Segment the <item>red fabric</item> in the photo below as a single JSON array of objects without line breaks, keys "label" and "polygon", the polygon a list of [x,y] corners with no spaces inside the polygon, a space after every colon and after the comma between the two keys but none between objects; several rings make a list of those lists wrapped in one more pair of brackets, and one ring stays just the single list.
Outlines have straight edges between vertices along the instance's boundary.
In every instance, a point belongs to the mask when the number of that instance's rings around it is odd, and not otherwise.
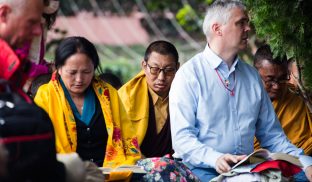
[{"label": "red fabric", "polygon": [[294,176],[296,174],[302,171],[303,170],[299,167],[295,165],[285,161],[281,160],[274,160],[270,161],[266,161],[258,165],[250,171],[253,172],[260,172],[264,171],[268,169],[279,169],[282,173],[283,176],[288,177]]},{"label": "red fabric", "polygon": [[0,138],[0,143],[4,144],[17,143],[33,141],[41,140],[45,140],[52,139],[53,135],[53,133],[51,132],[46,132],[48,133],[38,134],[31,135],[17,136],[13,136],[2,138]]},{"label": "red fabric", "polygon": [[[0,79],[4,79],[10,82],[13,89],[16,92],[26,100],[26,102],[30,103],[32,102],[30,98],[22,91],[22,88],[28,78],[26,74],[27,73],[24,73],[22,69],[26,65],[26,61],[24,61],[22,65],[21,59],[22,61],[25,56],[27,55],[18,51],[17,53],[13,50],[11,48],[4,40],[0,39]],[[0,88],[0,91],[3,91],[3,88]]]},{"label": "red fabric", "polygon": [[6,80],[9,80],[15,72],[19,67],[20,65],[20,61],[16,54],[14,52],[6,42],[0,39],[0,65],[1,63],[0,70],[0,78],[2,78]]}]

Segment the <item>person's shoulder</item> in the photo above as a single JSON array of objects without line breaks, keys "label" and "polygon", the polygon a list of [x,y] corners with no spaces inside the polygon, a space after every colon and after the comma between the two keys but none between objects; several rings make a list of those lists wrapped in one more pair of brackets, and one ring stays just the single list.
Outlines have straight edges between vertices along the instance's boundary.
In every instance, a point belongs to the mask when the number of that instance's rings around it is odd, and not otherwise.
[{"label": "person's shoulder", "polygon": [[200,52],[196,54],[187,61],[184,65],[198,65],[201,61],[202,59],[203,61],[204,57],[203,52]]},{"label": "person's shoulder", "polygon": [[198,72],[200,67],[202,67],[202,63],[203,59],[202,52],[200,53],[198,53],[181,65],[177,73],[177,75],[183,74],[184,76],[185,74],[190,76],[191,73],[195,73]]},{"label": "person's shoulder", "polygon": [[121,87],[118,90],[119,93],[129,92],[131,91],[135,91],[135,89],[133,88],[140,87],[141,87],[146,84],[147,85],[146,81],[146,77],[144,72],[143,70],[138,73],[138,74],[133,77],[128,81]]},{"label": "person's shoulder", "polygon": [[247,69],[248,70],[257,72],[256,68],[249,64],[245,61],[241,59],[238,59],[238,65],[240,69]]},{"label": "person's shoulder", "polygon": [[300,96],[300,94],[295,92],[290,85],[286,84],[288,85],[285,85],[286,92],[285,96],[284,94],[282,100],[288,102],[288,105],[291,105],[297,107],[295,108],[302,107],[306,107],[304,100],[302,96]]},{"label": "person's shoulder", "polygon": [[51,88],[51,84],[53,84],[49,82],[44,84],[43,84],[40,86],[39,86],[37,91],[35,95],[35,96],[40,95],[47,93],[48,93]]},{"label": "person's shoulder", "polygon": [[41,105],[49,100],[50,96],[50,88],[51,88],[49,84],[50,83],[46,83],[46,84],[41,85],[38,89],[35,95],[34,96],[34,101],[36,104],[41,106]]},{"label": "person's shoulder", "polygon": [[109,83],[101,79],[97,78],[94,80],[93,79],[93,84],[95,84],[95,87],[98,88],[107,89],[111,91],[112,92],[117,92],[117,89],[114,87]]},{"label": "person's shoulder", "polygon": [[[106,98],[110,100],[112,102],[116,101],[117,98],[119,98],[118,93],[118,92],[115,87],[114,87],[110,84],[100,79],[94,79],[92,82],[93,91],[95,92],[97,98],[101,100],[104,98]],[[103,96],[105,97],[102,97]]]},{"label": "person's shoulder", "polygon": [[258,77],[259,77],[258,70],[257,72],[256,68],[246,62],[246,61],[239,59],[237,65],[239,70],[242,70],[240,71],[246,74],[248,74],[248,76],[253,77],[251,76]]}]

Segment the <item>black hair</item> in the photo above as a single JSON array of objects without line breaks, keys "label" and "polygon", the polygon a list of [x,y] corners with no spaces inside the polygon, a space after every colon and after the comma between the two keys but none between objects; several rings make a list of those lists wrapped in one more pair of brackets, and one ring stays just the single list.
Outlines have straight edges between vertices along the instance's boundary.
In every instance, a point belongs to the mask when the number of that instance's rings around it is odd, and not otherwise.
[{"label": "black hair", "polygon": [[270,62],[271,64],[284,65],[286,66],[287,64],[287,59],[286,55],[282,56],[279,56],[275,58],[273,58],[273,54],[269,45],[266,44],[258,48],[255,54],[254,59],[254,67],[257,69],[261,68],[262,66],[263,61],[266,60]]},{"label": "black hair", "polygon": [[110,84],[116,89],[118,90],[122,85],[122,83],[119,77],[114,74],[110,72],[105,72],[107,73],[103,73],[99,75],[100,79],[101,79],[106,82]]},{"label": "black hair", "polygon": [[174,59],[177,64],[179,60],[179,57],[178,52],[174,45],[167,41],[162,40],[158,40],[151,43],[147,48],[145,52],[144,60],[147,62],[148,61],[150,56],[152,52],[156,52],[163,55],[169,55],[173,56]]},{"label": "black hair", "polygon": [[[43,13],[42,15],[46,22],[47,29],[50,30],[52,26],[55,22],[58,11],[57,9],[55,12],[51,14]],[[44,4],[45,6],[49,6],[50,0],[44,0]]]},{"label": "black hair", "polygon": [[99,57],[97,51],[95,47],[90,41],[85,38],[81,37],[77,37],[73,36],[75,37],[70,37],[66,38],[60,43],[55,52],[55,65],[56,69],[57,69],[63,66],[68,58],[76,53],[82,53],[87,55],[91,60],[93,62],[94,68],[101,72],[101,68],[99,66]]},{"label": "black hair", "polygon": [[51,78],[52,74],[53,73],[46,73],[48,74],[43,74],[38,76],[32,81],[30,89],[30,93],[29,93],[32,98],[34,98],[40,86],[49,82]]}]

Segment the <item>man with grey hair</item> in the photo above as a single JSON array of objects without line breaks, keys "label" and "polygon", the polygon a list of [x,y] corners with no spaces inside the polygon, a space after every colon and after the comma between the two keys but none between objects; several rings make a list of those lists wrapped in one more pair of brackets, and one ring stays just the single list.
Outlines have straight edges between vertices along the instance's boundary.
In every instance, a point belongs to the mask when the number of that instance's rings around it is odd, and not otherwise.
[{"label": "man with grey hair", "polygon": [[[21,90],[22,80],[27,78],[23,77],[26,61],[23,60],[23,54],[17,54],[16,49],[22,47],[27,43],[31,42],[35,36],[41,35],[41,17],[44,6],[43,0],[0,0],[0,78],[1,82],[0,87],[0,101],[6,103],[11,103],[10,108],[3,105],[0,107],[1,123],[0,141],[8,150],[8,162],[1,160],[0,165],[1,172],[0,181],[4,182],[9,181],[27,181],[38,182],[40,181],[53,182],[57,181],[62,182],[66,180],[66,175],[65,166],[56,159],[55,143],[53,126],[48,116],[43,110],[31,103],[31,99]],[[11,89],[6,88],[11,87]]]},{"label": "man with grey hair", "polygon": [[282,152],[298,156],[303,165],[308,179],[312,181],[312,157],[304,156],[302,150],[297,148],[289,142],[284,133],[275,114],[274,110],[257,71],[238,57],[238,53],[246,48],[250,29],[249,22],[245,7],[240,1],[228,0],[217,0],[209,7],[204,21],[203,30],[207,38],[207,44],[205,50],[192,58],[179,69],[173,81],[169,96],[169,104],[173,147],[175,152],[174,157],[181,158],[186,165],[203,181],[208,181],[221,173],[228,172],[232,165],[242,160],[254,150],[253,145],[254,135],[260,142],[262,147],[274,152]]},{"label": "man with grey hair", "polygon": [[17,55],[15,51],[17,48],[21,48],[27,43],[31,42],[34,37],[40,35],[41,31],[41,15],[44,7],[43,0],[0,0],[0,40],[1,46],[0,48],[2,53],[0,59],[1,63],[0,72],[0,78],[3,78],[20,84],[16,86],[20,86],[24,83],[18,83],[24,80],[20,78],[20,74],[16,73],[21,71],[20,70],[24,68],[26,63],[23,59],[23,54]]},{"label": "man with grey hair", "polygon": [[43,0],[0,0],[0,18],[1,16],[0,23],[0,38],[6,41],[10,45],[14,48],[22,47],[27,41],[30,42],[36,36],[40,35],[41,31],[41,17],[43,10]]}]

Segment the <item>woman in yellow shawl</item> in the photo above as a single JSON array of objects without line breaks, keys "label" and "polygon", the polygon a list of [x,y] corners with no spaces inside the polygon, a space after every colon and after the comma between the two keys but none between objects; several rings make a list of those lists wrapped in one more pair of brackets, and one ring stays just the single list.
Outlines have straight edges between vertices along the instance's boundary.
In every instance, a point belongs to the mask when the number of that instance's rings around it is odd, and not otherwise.
[{"label": "woman in yellow shawl", "polygon": [[35,97],[35,102],[47,112],[52,120],[56,136],[56,145],[58,153],[64,153],[77,152],[83,160],[89,160],[95,162],[98,166],[113,167],[123,164],[134,164],[140,157],[140,153],[138,143],[130,121],[127,116],[116,90],[110,85],[102,81],[94,76],[95,69],[99,68],[99,58],[96,49],[93,44],[86,39],[81,37],[70,37],[62,41],[55,53],[55,64],[56,70],[53,74],[50,82],[40,87]]}]

